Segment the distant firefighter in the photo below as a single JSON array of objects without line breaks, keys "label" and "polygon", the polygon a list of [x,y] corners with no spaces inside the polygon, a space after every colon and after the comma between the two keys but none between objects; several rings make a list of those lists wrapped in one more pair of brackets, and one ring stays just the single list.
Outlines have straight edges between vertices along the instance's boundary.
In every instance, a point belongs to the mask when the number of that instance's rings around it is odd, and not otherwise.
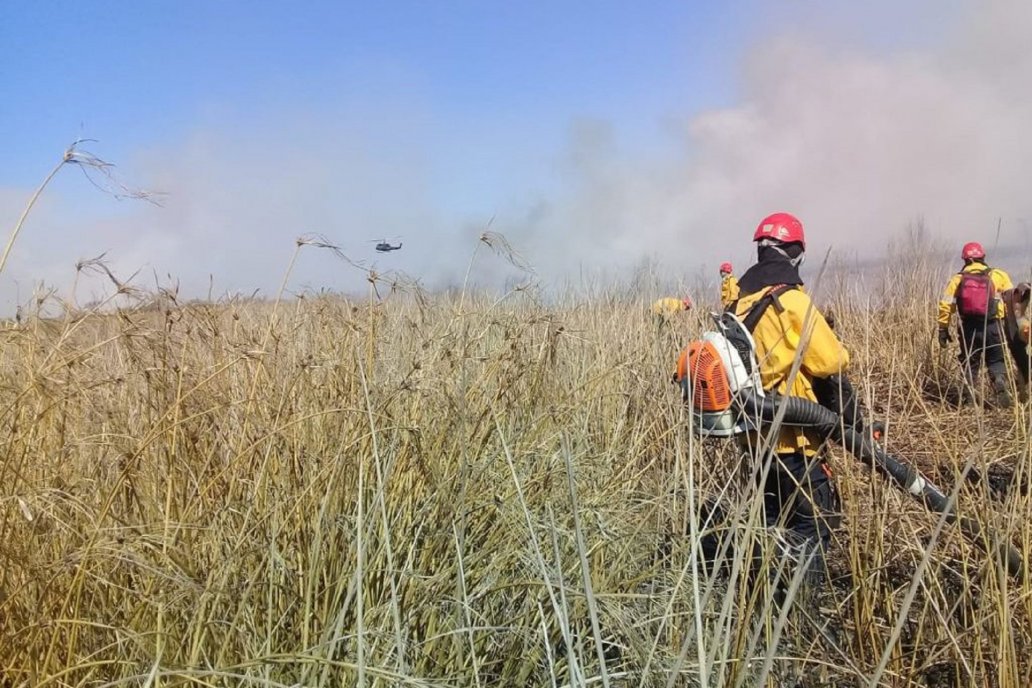
[{"label": "distant firefighter", "polygon": [[652,305],[651,308],[652,313],[657,316],[668,318],[682,311],[690,310],[692,306],[691,300],[687,297],[680,299],[669,297],[657,299]]},{"label": "distant firefighter", "polygon": [[938,308],[939,344],[944,347],[952,338],[949,327],[952,314],[955,310],[959,316],[960,360],[964,368],[967,385],[964,390],[963,400],[969,400],[983,363],[987,369],[995,392],[997,406],[1010,407],[1011,401],[1008,389],[1001,322],[1005,316],[1005,307],[1000,295],[1013,288],[1010,276],[1001,269],[988,266],[983,246],[975,241],[963,245],[961,255],[964,265],[961,271],[953,275],[943,292]]},{"label": "distant firefighter", "polygon": [[1030,357],[1032,357],[1032,345],[1030,345],[1030,315],[1029,308],[1032,286],[1026,281],[1003,293],[1002,298],[1005,308],[1004,329],[1007,345],[1015,362],[1017,370],[1017,382],[1019,398],[1022,402],[1028,401],[1030,383],[1032,383],[1032,371],[1030,371]]},{"label": "distant firefighter", "polygon": [[733,272],[732,265],[729,261],[721,264],[719,269],[721,278],[721,306],[725,309],[738,299],[740,291],[738,281]]}]

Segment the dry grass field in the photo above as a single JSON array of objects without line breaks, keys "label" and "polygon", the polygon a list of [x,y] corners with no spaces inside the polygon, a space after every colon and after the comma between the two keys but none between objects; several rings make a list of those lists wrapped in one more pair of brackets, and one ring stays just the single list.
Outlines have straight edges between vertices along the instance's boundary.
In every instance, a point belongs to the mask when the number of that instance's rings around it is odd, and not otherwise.
[{"label": "dry grass field", "polygon": [[[647,310],[652,295],[605,294],[544,303],[521,291],[502,298],[473,293],[431,297],[412,290],[364,300],[314,296],[272,304],[245,301],[88,312],[52,319],[29,317],[0,334],[0,686],[776,686],[1032,686],[1032,583],[1009,580],[992,557],[837,448],[833,462],[845,506],[830,562],[832,580],[813,605],[792,604],[772,604],[770,590],[748,575],[750,542],[770,539],[756,528],[759,502],[732,443],[697,441],[669,376],[679,347],[705,325],[699,309],[660,325]],[[852,374],[874,415],[888,423],[887,447],[912,461],[958,501],[960,510],[989,524],[1026,551],[1032,543],[1027,480],[1030,466],[1029,409],[956,408],[950,401],[959,366],[932,342],[934,298],[941,275],[907,269],[860,294],[847,284],[827,284],[821,304],[835,309],[838,330],[854,357]],[[702,502],[719,497],[731,515],[724,566],[707,567],[700,538],[715,524],[699,517]]]}]

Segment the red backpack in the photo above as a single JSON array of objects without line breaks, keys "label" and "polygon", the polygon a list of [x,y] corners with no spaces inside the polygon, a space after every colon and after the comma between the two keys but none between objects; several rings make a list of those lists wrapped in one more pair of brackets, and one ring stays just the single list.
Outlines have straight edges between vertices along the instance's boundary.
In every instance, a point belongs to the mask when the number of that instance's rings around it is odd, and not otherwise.
[{"label": "red backpack", "polygon": [[960,273],[961,278],[955,293],[955,298],[958,314],[963,318],[978,318],[995,317],[994,307],[996,302],[995,287],[991,275],[991,267],[984,270]]}]

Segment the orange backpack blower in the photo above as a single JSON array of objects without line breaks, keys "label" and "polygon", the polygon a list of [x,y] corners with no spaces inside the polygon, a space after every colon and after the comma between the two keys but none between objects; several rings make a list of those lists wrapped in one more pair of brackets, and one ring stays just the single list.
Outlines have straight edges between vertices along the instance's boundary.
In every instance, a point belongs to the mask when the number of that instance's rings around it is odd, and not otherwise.
[{"label": "orange backpack blower", "polygon": [[764,395],[759,376],[754,340],[743,322],[733,313],[725,312],[714,316],[717,330],[704,332],[700,339],[692,342],[680,353],[673,380],[681,386],[682,396],[691,406],[694,418],[693,427],[698,435],[722,437],[734,435],[750,429],[751,425],[736,403],[737,396],[744,393],[760,397]]}]

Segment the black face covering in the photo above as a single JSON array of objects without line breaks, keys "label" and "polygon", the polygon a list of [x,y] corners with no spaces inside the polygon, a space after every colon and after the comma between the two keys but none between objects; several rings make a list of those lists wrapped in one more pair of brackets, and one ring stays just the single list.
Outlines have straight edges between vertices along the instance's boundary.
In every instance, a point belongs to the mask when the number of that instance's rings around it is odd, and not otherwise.
[{"label": "black face covering", "polygon": [[758,262],[749,268],[743,275],[739,282],[742,295],[754,293],[768,287],[778,285],[803,285],[797,265],[793,265],[792,260],[797,258],[803,254],[803,247],[798,242],[779,246],[760,246],[758,250]]}]

